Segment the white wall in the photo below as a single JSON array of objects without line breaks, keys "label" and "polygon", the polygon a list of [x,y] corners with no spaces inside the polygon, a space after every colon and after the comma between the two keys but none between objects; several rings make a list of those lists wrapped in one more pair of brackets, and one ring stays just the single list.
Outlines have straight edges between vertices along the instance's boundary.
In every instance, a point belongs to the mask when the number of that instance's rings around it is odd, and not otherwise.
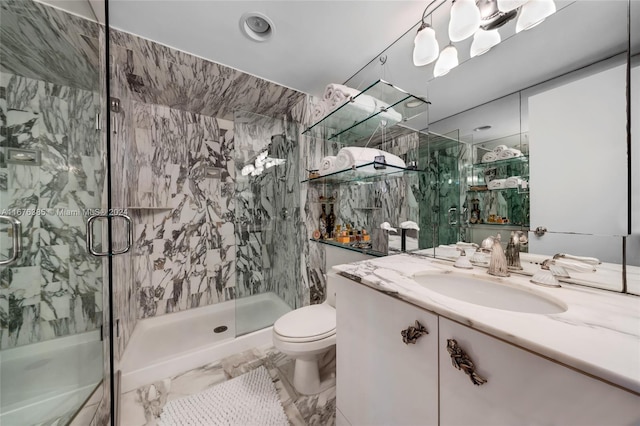
[{"label": "white wall", "polygon": [[[531,171],[531,229],[541,226],[560,234],[531,239],[530,252],[551,254],[562,251],[593,256],[612,262],[621,262],[622,240],[620,236],[627,234],[627,180],[625,66],[618,66],[529,97],[528,104]],[[595,234],[603,237],[593,238],[571,234]]]}]

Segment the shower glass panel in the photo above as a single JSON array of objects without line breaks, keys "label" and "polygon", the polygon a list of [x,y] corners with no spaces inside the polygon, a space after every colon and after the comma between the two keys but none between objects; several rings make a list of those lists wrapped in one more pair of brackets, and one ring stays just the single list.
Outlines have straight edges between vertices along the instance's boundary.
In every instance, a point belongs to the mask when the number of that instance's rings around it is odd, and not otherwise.
[{"label": "shower glass panel", "polygon": [[0,422],[3,426],[21,426],[47,423],[67,424],[94,391],[102,389],[104,359],[101,333],[103,305],[103,259],[92,257],[86,250],[86,218],[103,207],[106,171],[105,151],[100,132],[96,125],[103,103],[101,95],[104,81],[100,68],[100,29],[97,23],[30,0],[1,1],[0,52]]},{"label": "shower glass panel", "polygon": [[299,157],[299,146],[294,136],[297,132],[293,123],[238,110],[234,117],[234,142],[236,177],[235,196],[236,210],[235,214],[236,254],[236,334],[241,335],[270,326],[281,316],[296,306],[297,294],[301,271],[299,256],[300,202]]},{"label": "shower glass panel", "polygon": [[419,193],[416,197],[420,206],[420,219],[419,248],[428,248],[455,243],[460,240],[461,218],[461,199],[465,197],[460,192],[459,164],[461,160],[460,156],[465,152],[458,137],[458,132],[453,132],[446,135],[441,135],[430,133],[421,133],[419,149],[419,167],[427,172],[420,175]]}]

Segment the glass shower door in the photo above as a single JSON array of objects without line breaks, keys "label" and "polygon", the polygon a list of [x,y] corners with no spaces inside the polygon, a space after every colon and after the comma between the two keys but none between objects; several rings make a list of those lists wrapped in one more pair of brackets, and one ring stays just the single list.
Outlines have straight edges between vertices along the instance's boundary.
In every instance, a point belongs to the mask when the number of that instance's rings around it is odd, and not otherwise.
[{"label": "glass shower door", "polygon": [[[67,424],[103,380],[104,367],[102,334],[104,273],[106,263],[88,253],[86,218],[104,209],[106,169],[105,148],[98,125],[102,105],[101,88],[99,26],[95,23],[33,1],[4,1],[0,4],[2,17],[0,35],[0,186],[0,423],[4,426],[25,426],[60,420],[60,424]],[[100,235],[96,235],[96,248],[100,249]]]},{"label": "glass shower door", "polygon": [[458,131],[445,135],[440,135],[432,133],[420,134],[419,165],[427,172],[420,175],[419,195],[420,215],[419,247],[424,248],[435,248],[441,245],[453,244],[461,240],[460,236],[461,222],[461,196],[463,200],[465,194],[461,195],[460,190],[459,164],[462,145],[458,138]]},{"label": "glass shower door", "polygon": [[236,335],[246,334],[270,326],[281,316],[296,306],[300,269],[298,246],[300,206],[300,188],[298,168],[298,144],[290,135],[296,134],[285,121],[238,110],[234,117],[234,145],[236,171],[235,194],[236,211],[235,216],[236,244]]}]

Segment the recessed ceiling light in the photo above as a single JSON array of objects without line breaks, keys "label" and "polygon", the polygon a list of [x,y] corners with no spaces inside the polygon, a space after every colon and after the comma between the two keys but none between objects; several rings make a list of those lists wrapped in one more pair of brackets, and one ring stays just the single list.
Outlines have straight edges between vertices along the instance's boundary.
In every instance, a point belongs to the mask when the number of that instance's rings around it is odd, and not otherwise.
[{"label": "recessed ceiling light", "polygon": [[275,30],[274,25],[270,18],[263,14],[258,12],[248,12],[243,14],[239,23],[241,32],[253,41],[260,42],[266,41],[272,37]]},{"label": "recessed ceiling light", "polygon": [[477,132],[482,131],[488,130],[492,128],[493,127],[489,125],[485,125],[473,129],[473,131]]}]

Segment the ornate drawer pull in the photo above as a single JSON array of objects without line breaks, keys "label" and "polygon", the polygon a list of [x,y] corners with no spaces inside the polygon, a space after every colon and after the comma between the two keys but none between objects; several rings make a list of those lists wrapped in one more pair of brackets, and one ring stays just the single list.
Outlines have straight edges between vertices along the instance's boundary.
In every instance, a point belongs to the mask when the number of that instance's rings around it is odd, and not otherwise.
[{"label": "ornate drawer pull", "polygon": [[456,340],[452,339],[447,339],[447,350],[451,357],[453,366],[459,370],[461,370],[468,375],[473,384],[478,386],[487,382],[488,381],[475,372],[475,367],[473,362],[461,347],[460,348]]},{"label": "ornate drawer pull", "polygon": [[426,328],[423,326],[416,319],[415,326],[410,326],[406,329],[402,330],[401,333],[403,340],[404,344],[415,344],[418,339],[425,334],[429,334]]}]

